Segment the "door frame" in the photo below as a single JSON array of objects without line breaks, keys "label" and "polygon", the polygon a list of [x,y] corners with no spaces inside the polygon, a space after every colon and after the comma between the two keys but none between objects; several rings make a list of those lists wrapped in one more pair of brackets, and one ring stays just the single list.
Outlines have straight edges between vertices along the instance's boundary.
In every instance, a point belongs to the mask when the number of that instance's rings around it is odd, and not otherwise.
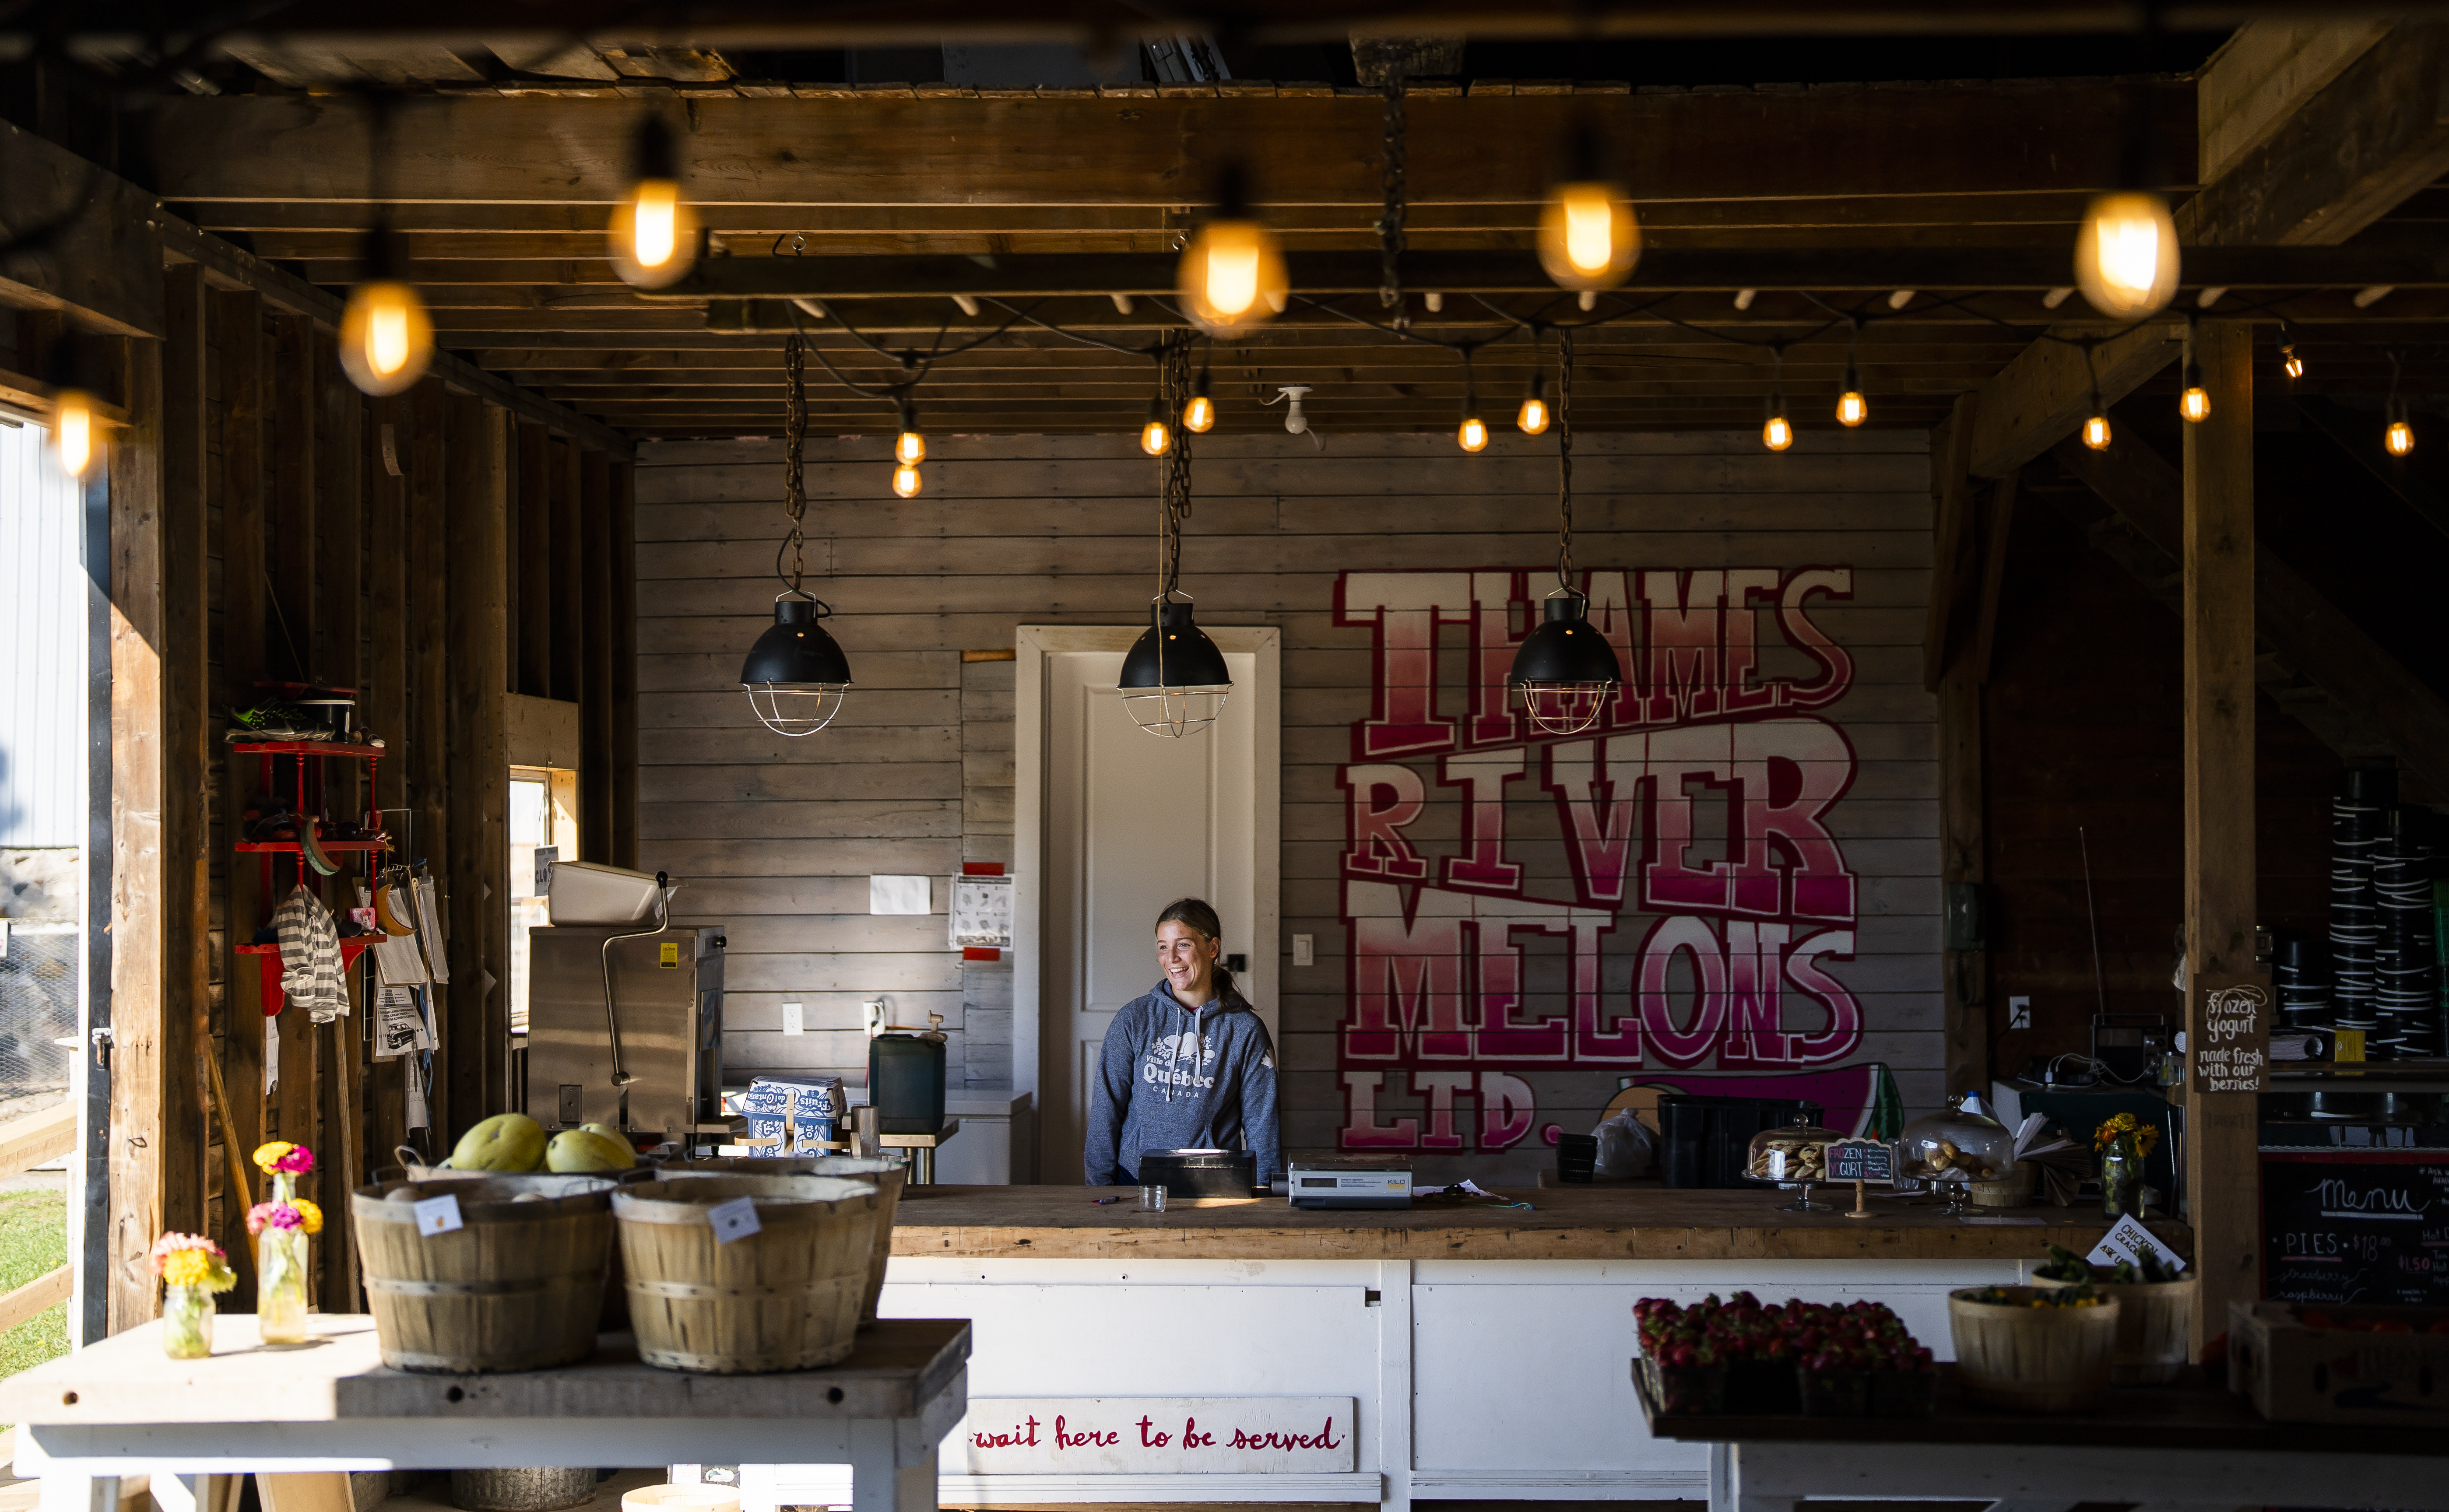
[{"label": "door frame", "polygon": [[[1023,625],[1016,632],[1013,980],[1013,1090],[1029,1092],[1037,1102],[1040,1139],[1050,1125],[1042,1101],[1044,963],[1047,661],[1051,655],[1072,653],[1127,653],[1146,625]],[[1275,1004],[1281,1026],[1281,774],[1282,630],[1276,626],[1202,626],[1221,651],[1255,658],[1255,686],[1233,695],[1255,699],[1253,856],[1254,918],[1249,928],[1251,968],[1261,993]],[[1032,1147],[1031,1179],[1042,1168]]]}]

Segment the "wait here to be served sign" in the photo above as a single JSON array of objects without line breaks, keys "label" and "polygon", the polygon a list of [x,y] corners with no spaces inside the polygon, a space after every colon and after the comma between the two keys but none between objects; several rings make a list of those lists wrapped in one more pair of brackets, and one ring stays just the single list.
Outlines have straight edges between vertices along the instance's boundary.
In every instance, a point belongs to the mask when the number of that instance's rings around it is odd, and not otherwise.
[{"label": "wait here to be served sign", "polygon": [[1352,1425],[1355,1399],[1328,1397],[974,1399],[955,1438],[962,1446],[969,1474],[1313,1473],[1352,1471],[1357,1464]]}]

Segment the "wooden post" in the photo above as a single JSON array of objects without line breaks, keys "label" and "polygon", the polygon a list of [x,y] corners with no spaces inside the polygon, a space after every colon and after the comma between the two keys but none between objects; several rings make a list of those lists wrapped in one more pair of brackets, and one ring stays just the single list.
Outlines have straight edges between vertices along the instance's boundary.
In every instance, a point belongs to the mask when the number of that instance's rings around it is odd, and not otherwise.
[{"label": "wooden post", "polygon": [[548,431],[539,425],[525,423],[516,425],[516,470],[512,488],[511,517],[515,524],[509,572],[515,609],[513,669],[517,677],[512,691],[535,697],[552,697],[553,610],[550,582],[551,536],[551,473]]},{"label": "wooden post", "polygon": [[108,446],[110,628],[110,1081],[106,1328],[114,1333],[156,1315],[159,1289],[149,1266],[149,1249],[164,1228],[164,1126],[169,1089],[192,1076],[191,1055],[174,1078],[164,1056],[185,1035],[170,1031],[165,1020],[185,1014],[185,1004],[171,1005],[165,909],[169,860],[164,847],[166,610],[162,463],[162,353],[155,341],[124,339],[123,400],[133,423]]},{"label": "wooden post", "polygon": [[613,659],[613,596],[609,458],[598,450],[582,453],[577,527],[582,546],[579,626],[581,630],[581,689],[580,853],[586,860],[606,861],[612,855],[612,802],[613,728],[611,692]]},{"label": "wooden post", "polygon": [[[428,380],[410,392],[414,443],[408,464],[408,585],[415,634],[411,637],[409,742],[406,770],[409,779],[407,861],[426,860],[440,894],[447,899],[451,881],[448,815],[450,728],[446,605],[450,590],[444,537],[447,526],[446,394],[439,381]],[[432,1143],[448,1126],[448,1078],[436,1074],[429,1092],[429,1155],[438,1159],[450,1147]],[[448,1065],[450,983],[428,987],[437,1042],[432,1063],[437,1068]]]},{"label": "wooden post", "polygon": [[[2208,419],[2185,427],[2184,606],[2185,941],[2189,985],[2207,973],[2251,973],[2256,922],[2254,509],[2250,325],[2207,321],[2197,331],[2196,354],[2212,404]],[[2194,1324],[2194,1347],[2227,1330],[2228,1302],[2259,1297],[2257,1225],[2259,1179],[2255,1096],[2245,1092],[2207,1096],[2187,1088],[2184,1185],[2202,1291]],[[2189,989],[2186,1019],[2189,1044],[2202,1042],[2197,994]]]},{"label": "wooden post", "polygon": [[1974,486],[1969,474],[1977,415],[1977,396],[1961,394],[1948,423],[1933,431],[1934,566],[1925,630],[1924,665],[1925,684],[1936,694],[1940,780],[1940,864],[1946,934],[1942,958],[1946,1096],[1989,1089],[1989,1062],[1986,952],[1978,933],[1978,893],[1986,873],[1981,774],[1981,675],[1967,653],[1974,596],[1980,586]]},{"label": "wooden post", "polygon": [[585,602],[582,584],[584,549],[579,521],[582,487],[579,450],[574,442],[556,436],[550,439],[549,455],[550,518],[548,572],[550,582],[550,698],[566,701],[581,701]]},{"label": "wooden post", "polygon": [[273,478],[269,543],[273,562],[269,599],[274,612],[268,638],[272,665],[288,668],[287,677],[303,681],[317,677],[317,525],[313,481],[317,404],[314,378],[314,332],[308,316],[277,309],[271,315],[274,336],[268,374],[272,420],[269,450]]},{"label": "wooden post", "polygon": [[165,1005],[164,1019],[164,1224],[168,1230],[205,1233],[210,1118],[200,1057],[210,1053],[210,836],[205,793],[213,769],[207,710],[211,694],[207,477],[207,295],[200,264],[173,266],[164,274],[167,324],[163,350],[162,466],[164,558],[164,787],[163,815]]},{"label": "wooden post", "polygon": [[[215,294],[212,315],[222,354],[222,602],[223,657],[221,695],[225,706],[243,707],[254,702],[256,680],[267,673],[266,347],[260,297],[244,292]],[[229,880],[223,920],[222,1068],[239,1162],[246,1160],[262,1139],[264,1023],[259,1005],[259,972],[278,969],[261,957],[237,955],[234,947],[248,943],[265,913],[255,857],[232,854],[225,861]],[[218,1237],[239,1275],[239,1287],[225,1301],[236,1311],[252,1310],[255,1276],[244,1219],[246,1196],[225,1189]],[[230,845],[242,838],[241,813],[255,790],[257,762],[223,755],[224,837]]]},{"label": "wooden post", "polygon": [[[370,660],[362,706],[367,728],[388,742],[374,805],[395,809],[408,806],[415,738],[410,728],[409,519],[408,472],[413,463],[412,398],[397,396],[374,401],[371,411],[368,528]],[[397,1058],[374,1060],[366,1075],[366,1148],[389,1163],[389,1152],[405,1138],[403,1066]],[[409,813],[389,812],[379,816],[395,848],[384,860],[403,862]],[[372,965],[367,969],[368,1013],[376,981]],[[365,1166],[352,1168],[351,1181],[365,1180]]]},{"label": "wooden post", "polygon": [[611,865],[635,869],[638,858],[638,717],[636,556],[634,527],[634,464],[623,460],[612,465],[609,536],[612,549],[611,790]]},{"label": "wooden post", "polygon": [[451,1023],[448,1068],[453,1134],[508,1105],[508,773],[509,438],[506,413],[478,400],[455,395],[450,399],[446,548],[449,554],[450,771]]}]

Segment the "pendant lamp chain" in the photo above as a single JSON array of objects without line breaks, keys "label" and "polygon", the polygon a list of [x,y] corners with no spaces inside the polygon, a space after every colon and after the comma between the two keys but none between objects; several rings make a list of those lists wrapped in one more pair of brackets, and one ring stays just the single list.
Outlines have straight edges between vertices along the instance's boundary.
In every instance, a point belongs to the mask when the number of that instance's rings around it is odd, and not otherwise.
[{"label": "pendant lamp chain", "polygon": [[[1165,455],[1162,478],[1160,554],[1161,601],[1170,599],[1176,590],[1180,575],[1183,524],[1192,512],[1190,471],[1192,435],[1185,426]],[[1160,404],[1164,414],[1180,415],[1191,394],[1190,334],[1183,331],[1166,332],[1158,359]]]},{"label": "pendant lamp chain", "polygon": [[[804,573],[802,523],[806,507],[803,486],[803,448],[807,415],[804,389],[804,342],[797,334],[785,338],[783,356],[787,382],[786,398],[784,507],[792,528],[777,553],[777,572],[795,593],[800,592]],[[781,559],[784,549],[791,555],[787,576],[782,572]]]},{"label": "pendant lamp chain", "polygon": [[1573,375],[1573,335],[1568,329],[1559,335],[1558,403],[1556,409],[1559,469],[1559,545],[1557,570],[1559,588],[1568,593],[1575,592],[1572,580],[1572,433],[1571,416]]},{"label": "pendant lamp chain", "polygon": [[1377,228],[1380,242],[1381,284],[1379,292],[1381,307],[1397,310],[1396,329],[1409,328],[1408,313],[1404,312],[1400,259],[1406,248],[1406,131],[1405,73],[1401,67],[1389,66],[1383,87],[1383,208]]}]

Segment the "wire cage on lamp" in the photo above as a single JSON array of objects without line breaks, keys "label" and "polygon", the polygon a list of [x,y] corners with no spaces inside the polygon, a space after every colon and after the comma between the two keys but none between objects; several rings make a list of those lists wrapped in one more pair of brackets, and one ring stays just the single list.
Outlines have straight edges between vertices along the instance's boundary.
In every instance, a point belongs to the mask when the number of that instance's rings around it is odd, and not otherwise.
[{"label": "wire cage on lamp", "polygon": [[1572,556],[1572,343],[1570,330],[1562,335],[1555,416],[1559,449],[1559,542],[1556,586],[1543,601],[1543,620],[1521,643],[1508,676],[1508,685],[1521,693],[1525,712],[1533,727],[1545,735],[1569,736],[1591,728],[1622,682],[1621,668],[1612,647],[1587,618],[1589,598],[1575,585]]},{"label": "wire cage on lamp", "polygon": [[[791,529],[777,550],[776,570],[787,588],[775,599],[774,623],[760,636],[743,661],[740,679],[762,724],[778,735],[794,739],[820,732],[837,717],[853,681],[844,652],[820,622],[834,611],[804,587],[802,453],[806,420],[803,376],[804,343],[797,334],[784,340],[784,364],[788,382],[785,462],[785,507]],[[781,559],[786,551],[791,559],[786,571]]]},{"label": "wire cage on lamp", "polygon": [[[1151,602],[1149,625],[1127,653],[1117,687],[1126,709],[1143,731],[1176,739],[1205,730],[1223,714],[1232,681],[1223,653],[1194,622],[1191,596],[1179,588],[1183,521],[1190,511],[1190,433],[1180,434],[1161,460],[1163,470],[1159,544],[1160,591]],[[1187,334],[1170,333],[1160,357],[1160,407],[1165,413],[1179,413],[1191,390]]]}]

